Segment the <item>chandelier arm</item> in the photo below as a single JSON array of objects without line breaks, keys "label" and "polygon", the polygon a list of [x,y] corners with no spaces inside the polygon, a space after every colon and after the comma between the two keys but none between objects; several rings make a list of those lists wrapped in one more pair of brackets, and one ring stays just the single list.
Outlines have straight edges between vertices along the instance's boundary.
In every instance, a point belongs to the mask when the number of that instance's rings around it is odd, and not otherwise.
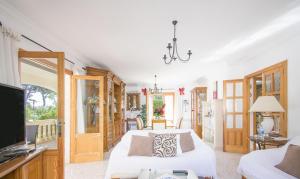
[{"label": "chandelier arm", "polygon": [[168,60],[164,59],[165,64],[170,64],[173,60],[172,59]]},{"label": "chandelier arm", "polygon": [[190,56],[186,59],[182,59],[179,54],[178,51],[177,46],[176,44],[176,48],[175,46],[176,50],[175,48],[177,56],[180,61],[186,62],[190,60]]},{"label": "chandelier arm", "polygon": [[[172,60],[173,58],[174,55],[171,55],[171,49],[169,49],[169,55]],[[173,54],[175,53],[173,52],[172,52]],[[173,50],[174,52],[174,47]]]},{"label": "chandelier arm", "polygon": [[175,45],[176,47],[176,43],[177,42],[173,41],[173,47],[172,51],[172,55],[171,57],[170,55],[171,59],[175,60],[175,47],[176,49]]}]

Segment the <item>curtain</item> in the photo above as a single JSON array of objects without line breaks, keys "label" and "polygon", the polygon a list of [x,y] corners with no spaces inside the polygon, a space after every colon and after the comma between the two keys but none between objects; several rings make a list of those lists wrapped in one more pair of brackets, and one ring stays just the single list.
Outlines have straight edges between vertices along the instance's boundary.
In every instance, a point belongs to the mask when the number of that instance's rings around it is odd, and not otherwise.
[{"label": "curtain", "polygon": [[14,32],[9,28],[5,27],[5,25],[1,25],[3,26],[0,26],[1,31],[0,38],[0,83],[6,84],[19,87],[21,86],[20,83],[19,69],[18,58],[18,43],[20,38],[19,34],[18,34]]},{"label": "curtain", "polygon": [[[82,134],[86,132],[86,121],[87,123],[86,116],[86,105],[83,104],[85,104],[86,94],[85,81],[83,80],[78,80],[77,83],[77,121],[77,130],[76,128],[77,134]],[[73,69],[73,74],[76,75],[83,75],[84,72],[81,71],[80,68],[75,66]]]}]

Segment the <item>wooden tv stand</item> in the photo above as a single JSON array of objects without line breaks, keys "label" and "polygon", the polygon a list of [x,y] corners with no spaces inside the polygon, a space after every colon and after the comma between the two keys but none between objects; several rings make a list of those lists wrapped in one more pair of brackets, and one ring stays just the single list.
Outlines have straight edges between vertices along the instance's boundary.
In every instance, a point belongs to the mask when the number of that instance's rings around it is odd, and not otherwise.
[{"label": "wooden tv stand", "polygon": [[22,156],[2,164],[0,164],[0,178],[3,179],[42,179],[43,177],[43,155],[46,150],[46,148],[38,148],[37,150],[33,152],[26,156]]}]

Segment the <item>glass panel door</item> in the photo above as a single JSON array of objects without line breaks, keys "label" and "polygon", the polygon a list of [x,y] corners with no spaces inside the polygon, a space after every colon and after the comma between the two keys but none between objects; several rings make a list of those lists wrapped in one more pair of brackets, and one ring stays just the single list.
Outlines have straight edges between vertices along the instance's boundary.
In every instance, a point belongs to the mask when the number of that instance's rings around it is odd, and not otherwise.
[{"label": "glass panel door", "polygon": [[244,121],[244,84],[243,80],[229,80],[224,82],[224,97],[223,95],[224,101],[225,114],[224,123],[224,151],[231,152],[235,152],[242,153],[247,150],[246,140],[247,132],[247,127]]},{"label": "glass panel door", "polygon": [[99,107],[100,109],[99,102],[99,81],[95,80],[90,80],[78,79],[77,82],[77,110],[76,129],[76,133],[78,134],[95,133],[99,133]]},{"label": "glass panel door", "polygon": [[[26,112],[27,138],[36,138],[29,135],[35,134],[29,130],[37,129],[36,135],[37,135],[36,141],[38,145],[43,145],[48,149],[43,153],[44,163],[48,167],[43,171],[44,173],[45,179],[64,179],[64,100],[64,75],[65,71],[64,64],[64,52],[27,51],[21,50],[18,52],[21,82],[26,94]],[[33,142],[28,139],[28,143]]]},{"label": "glass panel door", "polygon": [[72,95],[71,100],[72,106],[71,135],[71,163],[83,162],[87,162],[94,161],[103,160],[104,141],[104,137],[103,102],[104,95],[103,92],[103,77],[93,76],[84,76],[76,75],[72,77]]}]

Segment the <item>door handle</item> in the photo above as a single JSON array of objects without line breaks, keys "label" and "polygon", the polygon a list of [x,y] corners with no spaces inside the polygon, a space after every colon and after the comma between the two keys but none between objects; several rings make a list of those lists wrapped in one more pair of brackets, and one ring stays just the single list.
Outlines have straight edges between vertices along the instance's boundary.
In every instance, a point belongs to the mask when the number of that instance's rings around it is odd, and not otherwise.
[{"label": "door handle", "polygon": [[62,135],[62,127],[63,127],[65,123],[60,121],[58,121],[57,126],[57,131],[58,137],[61,137]]}]

